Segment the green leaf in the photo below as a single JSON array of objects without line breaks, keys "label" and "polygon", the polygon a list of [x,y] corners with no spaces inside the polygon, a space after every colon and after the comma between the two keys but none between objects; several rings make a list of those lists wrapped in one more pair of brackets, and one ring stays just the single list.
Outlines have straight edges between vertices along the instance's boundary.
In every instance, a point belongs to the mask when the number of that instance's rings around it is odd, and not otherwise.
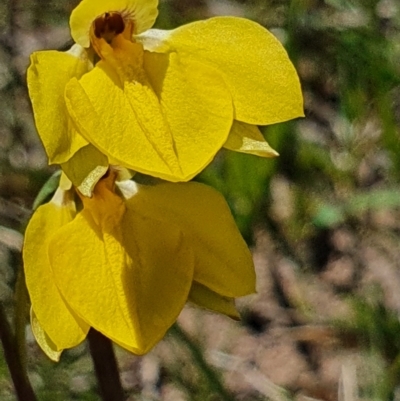
[{"label": "green leaf", "polygon": [[54,193],[57,188],[59,184],[61,174],[61,170],[59,170],[54,173],[46,182],[41,189],[35,199],[33,203],[33,210],[36,210],[40,205],[44,203],[49,196]]}]

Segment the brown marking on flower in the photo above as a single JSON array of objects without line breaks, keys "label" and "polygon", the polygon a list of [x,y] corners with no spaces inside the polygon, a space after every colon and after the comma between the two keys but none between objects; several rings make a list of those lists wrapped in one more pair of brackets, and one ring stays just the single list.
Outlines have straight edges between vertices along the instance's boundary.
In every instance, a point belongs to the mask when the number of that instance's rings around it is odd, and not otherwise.
[{"label": "brown marking on flower", "polygon": [[108,13],[108,12],[97,18],[94,22],[94,33],[97,38],[101,38],[105,39],[109,44],[113,38],[117,35],[122,33],[125,28],[125,23],[121,14],[117,13]]}]

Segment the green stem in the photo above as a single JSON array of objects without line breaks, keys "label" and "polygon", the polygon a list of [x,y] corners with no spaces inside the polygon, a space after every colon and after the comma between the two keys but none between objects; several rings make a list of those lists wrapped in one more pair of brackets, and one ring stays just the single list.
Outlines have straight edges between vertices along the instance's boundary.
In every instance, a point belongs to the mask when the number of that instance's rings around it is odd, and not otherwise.
[{"label": "green stem", "polygon": [[0,302],[0,340],[2,344],[4,352],[4,356],[10,372],[18,401],[38,401],[32,388],[26,373],[19,357],[19,353],[12,330],[7,318],[3,305]]},{"label": "green stem", "polygon": [[102,401],[124,401],[125,397],[123,389],[121,384],[118,367],[112,344],[112,342],[102,334],[92,328],[89,332],[88,337],[89,347],[94,366]]},{"label": "green stem", "polygon": [[186,345],[190,352],[192,356],[194,361],[209,383],[211,390],[218,394],[223,401],[232,401],[233,397],[229,393],[224,387],[220,379],[215,371],[210,366],[206,361],[200,348],[182,329],[176,322],[169,331],[179,340]]}]

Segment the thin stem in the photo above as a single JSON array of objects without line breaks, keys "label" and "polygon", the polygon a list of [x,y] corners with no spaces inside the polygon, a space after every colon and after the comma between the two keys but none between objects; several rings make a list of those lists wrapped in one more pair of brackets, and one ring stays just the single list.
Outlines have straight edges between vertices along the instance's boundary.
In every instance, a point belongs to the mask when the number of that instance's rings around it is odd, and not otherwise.
[{"label": "thin stem", "polygon": [[121,384],[118,367],[112,344],[112,342],[102,334],[92,328],[89,332],[88,337],[89,347],[94,366],[100,392],[103,401],[124,401],[125,397],[123,389]]},{"label": "thin stem", "polygon": [[38,401],[29,381],[20,359],[14,336],[11,331],[11,327],[7,319],[3,305],[0,302],[0,340],[2,344],[4,352],[4,356],[10,372],[18,401]]},{"label": "thin stem", "polygon": [[183,343],[184,343],[191,353],[194,361],[200,370],[204,375],[209,383],[211,389],[217,393],[223,401],[232,401],[233,397],[229,393],[224,387],[220,379],[217,374],[214,370],[206,361],[200,348],[182,329],[176,322],[170,330],[173,335]]},{"label": "thin stem", "polygon": [[28,291],[26,286],[24,270],[21,267],[19,270],[15,287],[15,306],[14,329],[15,346],[17,347],[18,351],[19,358],[24,371],[27,372],[27,359],[25,337],[25,330],[27,319],[29,315],[30,304]]}]

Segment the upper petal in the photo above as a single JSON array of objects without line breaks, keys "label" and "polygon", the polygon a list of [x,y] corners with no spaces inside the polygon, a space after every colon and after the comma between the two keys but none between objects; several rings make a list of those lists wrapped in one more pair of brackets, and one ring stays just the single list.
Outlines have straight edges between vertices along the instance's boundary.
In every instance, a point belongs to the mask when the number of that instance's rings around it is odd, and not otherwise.
[{"label": "upper petal", "polygon": [[75,52],[42,51],[31,54],[31,64],[27,72],[27,80],[30,98],[32,102],[36,126],[39,134],[49,158],[50,163],[61,163],[66,161],[78,150],[83,146],[87,145],[87,141],[77,132],[67,112],[64,99],[64,92],[67,82],[73,77],[80,78],[84,73],[88,71],[88,61],[81,57],[76,57]]},{"label": "upper petal", "polygon": [[[48,257],[48,253],[51,240],[58,230],[72,220],[75,213],[72,205],[58,205],[54,201],[39,207],[32,217],[26,229],[23,251],[24,266],[26,281],[34,312],[40,325],[56,346],[57,351],[75,346],[85,339],[89,327],[73,313],[63,299],[54,282],[53,275]],[[64,269],[69,266],[64,264],[59,269]]]},{"label": "upper petal", "polygon": [[265,29],[256,23],[245,19],[232,17],[217,17],[206,20],[188,24],[171,31],[150,30],[135,38],[144,45],[145,49],[154,52],[177,52],[182,59],[189,59],[213,66],[220,71],[231,92],[235,108],[235,119],[252,124],[263,125],[276,123],[303,116],[303,103],[298,76],[283,47],[277,39]]},{"label": "upper petal", "polygon": [[90,43],[89,34],[91,26],[95,19],[106,13],[118,12],[126,19],[133,21],[134,25],[134,32],[138,34],[152,27],[158,14],[157,5],[158,7],[158,0],[82,0],[79,4],[73,11],[70,18],[71,35],[76,43],[84,47],[89,47]]},{"label": "upper petal", "polygon": [[237,297],[255,292],[255,272],[251,254],[239,232],[226,202],[222,196],[212,188],[202,184],[191,182],[192,183],[168,184],[162,184],[154,186],[139,186],[138,192],[127,201],[127,205],[131,208],[173,225],[177,225],[189,240],[194,253],[195,263],[194,280],[215,292],[226,297]]}]

